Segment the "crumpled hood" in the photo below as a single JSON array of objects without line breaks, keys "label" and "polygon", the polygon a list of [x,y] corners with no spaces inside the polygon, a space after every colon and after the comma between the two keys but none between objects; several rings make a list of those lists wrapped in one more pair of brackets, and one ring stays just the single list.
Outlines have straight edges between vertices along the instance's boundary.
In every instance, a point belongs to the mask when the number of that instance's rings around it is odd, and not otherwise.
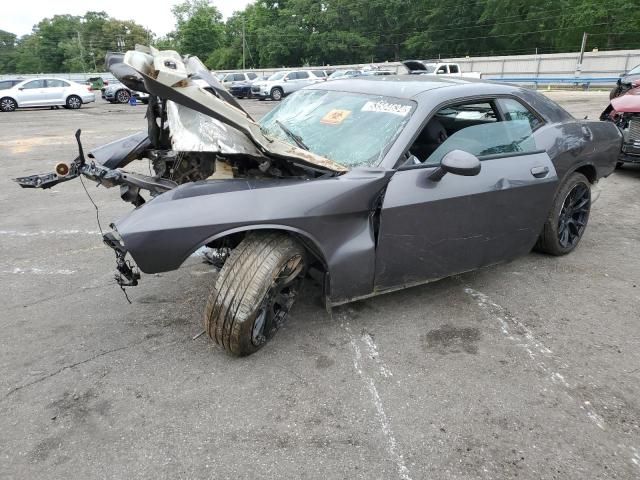
[{"label": "crumpled hood", "polygon": [[317,168],[334,172],[347,172],[347,168],[333,161],[301,149],[281,140],[268,138],[262,134],[260,127],[244,110],[219,96],[213,95],[190,79],[196,75],[214,86],[219,86],[219,83],[197,57],[181,57],[176,51],[159,51],[153,48],[137,46],[136,50],[126,52],[124,59],[124,64],[137,72],[143,78],[145,91],[178,105],[168,107],[168,112],[173,148],[179,151],[208,151],[226,154],[241,154],[259,157],[274,157]]}]

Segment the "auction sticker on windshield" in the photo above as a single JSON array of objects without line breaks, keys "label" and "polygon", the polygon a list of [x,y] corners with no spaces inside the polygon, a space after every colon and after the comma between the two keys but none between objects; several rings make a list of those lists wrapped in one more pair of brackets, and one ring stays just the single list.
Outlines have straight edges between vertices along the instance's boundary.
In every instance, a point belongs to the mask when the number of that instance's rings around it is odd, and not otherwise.
[{"label": "auction sticker on windshield", "polygon": [[347,110],[336,109],[332,109],[324,115],[320,121],[320,123],[332,125],[337,125],[343,122],[351,113],[351,111]]},{"label": "auction sticker on windshield", "polygon": [[369,101],[364,104],[361,111],[368,112],[389,113],[401,116],[405,116],[409,114],[411,110],[411,106],[402,104],[395,103],[391,103],[383,100],[375,101]]}]

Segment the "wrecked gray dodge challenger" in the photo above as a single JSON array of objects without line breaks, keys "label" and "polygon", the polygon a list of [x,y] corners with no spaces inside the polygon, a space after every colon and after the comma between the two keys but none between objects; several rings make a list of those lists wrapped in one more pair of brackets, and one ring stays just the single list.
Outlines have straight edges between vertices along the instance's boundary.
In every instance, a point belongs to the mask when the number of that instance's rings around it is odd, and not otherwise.
[{"label": "wrecked gray dodge challenger", "polygon": [[[97,148],[85,156],[77,133],[80,154],[73,162],[56,165],[56,173],[18,178],[20,186],[47,188],[82,174],[106,187],[118,186],[123,200],[133,203],[135,210],[113,224],[103,241],[115,251],[120,286],[136,285],[141,272],[152,273],[176,270],[194,251],[207,246],[211,260],[221,268],[204,309],[205,328],[210,337],[234,355],[248,355],[263,346],[282,324],[309,269],[320,272],[325,304],[332,306],[510,260],[535,248],[553,255],[567,254],[576,247],[586,228],[591,206],[590,185],[613,172],[621,144],[620,131],[610,122],[577,120],[541,94],[514,86],[419,76],[368,77],[315,84],[294,94],[256,124],[196,58],[139,47],[111,65],[112,72],[131,89],[149,92],[148,131]],[[124,170],[135,159],[151,163],[156,175],[142,175]]]}]

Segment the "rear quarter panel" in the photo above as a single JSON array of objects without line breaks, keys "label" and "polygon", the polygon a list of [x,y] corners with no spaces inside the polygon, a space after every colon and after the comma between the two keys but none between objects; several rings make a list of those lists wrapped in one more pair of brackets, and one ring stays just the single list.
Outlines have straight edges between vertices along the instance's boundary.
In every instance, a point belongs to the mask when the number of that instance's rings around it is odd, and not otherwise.
[{"label": "rear quarter panel", "polygon": [[582,167],[593,167],[595,174],[594,180],[607,176],[613,172],[621,146],[622,138],[617,128],[609,122],[582,120],[569,120],[560,123],[548,124],[538,129],[534,134],[536,143],[539,148],[546,150],[553,162],[561,184],[569,174]]}]

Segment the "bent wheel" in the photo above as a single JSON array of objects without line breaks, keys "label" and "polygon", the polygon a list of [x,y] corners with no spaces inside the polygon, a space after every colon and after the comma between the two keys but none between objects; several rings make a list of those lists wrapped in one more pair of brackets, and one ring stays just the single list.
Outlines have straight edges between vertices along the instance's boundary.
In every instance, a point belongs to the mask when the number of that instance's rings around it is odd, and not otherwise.
[{"label": "bent wheel", "polygon": [[238,356],[248,355],[258,350],[272,338],[284,322],[298,294],[306,264],[304,248],[290,236],[282,233],[266,232],[249,233],[232,253],[220,271],[208,299],[204,314],[204,326],[209,336],[231,354]]},{"label": "bent wheel", "polygon": [[590,184],[586,177],[579,173],[573,173],[562,186],[557,193],[553,206],[536,245],[536,249],[552,255],[563,255],[573,251],[578,244],[586,228],[590,214],[591,198]]}]

